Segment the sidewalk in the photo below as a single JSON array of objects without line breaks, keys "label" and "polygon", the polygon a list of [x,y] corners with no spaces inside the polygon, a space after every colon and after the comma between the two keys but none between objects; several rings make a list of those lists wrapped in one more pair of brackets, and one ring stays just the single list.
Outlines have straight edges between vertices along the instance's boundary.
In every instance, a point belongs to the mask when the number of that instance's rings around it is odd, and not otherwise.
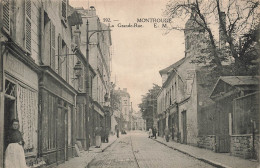
[{"label": "sidewalk", "polygon": [[166,142],[162,137],[157,137],[157,139],[152,139],[171,148],[180,152],[188,155],[202,161],[210,164],[217,167],[224,168],[260,168],[259,163],[260,162],[247,160],[238,157],[230,156],[229,153],[216,153],[212,151],[205,149],[183,144],[177,143],[173,141]]},{"label": "sidewalk", "polygon": [[89,151],[83,151],[85,152],[81,155],[83,156],[71,158],[70,160],[65,162],[65,163],[59,165],[55,168],[85,168],[99,153],[104,151],[110,146],[117,140],[117,137],[114,135],[109,137],[109,143],[102,143],[102,144],[101,148],[95,148],[94,146],[90,147]]}]

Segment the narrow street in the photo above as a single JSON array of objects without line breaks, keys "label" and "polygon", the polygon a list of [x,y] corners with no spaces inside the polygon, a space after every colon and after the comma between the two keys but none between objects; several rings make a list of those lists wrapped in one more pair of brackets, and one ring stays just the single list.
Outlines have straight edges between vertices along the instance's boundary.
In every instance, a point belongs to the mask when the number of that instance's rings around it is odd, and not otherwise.
[{"label": "narrow street", "polygon": [[165,146],[153,140],[148,138],[144,132],[135,131],[127,134],[128,135],[121,135],[120,139],[119,139],[109,148],[104,152],[99,154],[88,166],[89,168],[110,167],[135,168],[169,168],[176,167],[186,168],[190,167],[195,168],[201,168],[212,167],[212,166],[200,161],[179,152]]}]

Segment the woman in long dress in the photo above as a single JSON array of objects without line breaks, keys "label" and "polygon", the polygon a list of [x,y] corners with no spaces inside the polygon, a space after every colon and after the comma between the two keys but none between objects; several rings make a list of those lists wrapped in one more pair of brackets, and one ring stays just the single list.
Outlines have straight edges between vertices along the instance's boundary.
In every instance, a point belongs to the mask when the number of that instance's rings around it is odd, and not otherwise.
[{"label": "woman in long dress", "polygon": [[98,127],[96,127],[95,134],[96,144],[96,148],[100,148],[101,146],[101,129]]},{"label": "woman in long dress", "polygon": [[26,164],[24,151],[23,147],[24,143],[22,135],[20,131],[19,130],[19,120],[15,119],[13,120],[12,121],[12,127],[9,131],[8,133],[7,140],[8,146],[5,153],[5,168],[28,168]]},{"label": "woman in long dress", "polygon": [[153,129],[149,128],[149,133],[148,131],[149,137],[150,139],[152,136],[152,130]]}]

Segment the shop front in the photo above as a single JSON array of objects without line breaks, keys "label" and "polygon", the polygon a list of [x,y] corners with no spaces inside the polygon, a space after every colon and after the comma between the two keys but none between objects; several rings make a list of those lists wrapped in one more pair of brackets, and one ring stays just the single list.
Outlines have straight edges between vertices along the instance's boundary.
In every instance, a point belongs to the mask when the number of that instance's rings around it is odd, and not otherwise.
[{"label": "shop front", "polygon": [[[3,141],[1,141],[1,145],[3,148],[3,155],[7,147],[7,138],[9,130],[11,127],[11,121],[14,119],[18,119],[20,125],[19,129],[23,134],[23,138],[25,143],[24,147],[25,151],[25,155],[28,165],[34,165],[37,155],[38,139],[37,135],[38,123],[38,76],[39,68],[29,56],[20,48],[13,43],[9,43],[6,47],[3,53],[1,53],[3,57],[3,68],[4,72],[3,79],[4,91],[4,95],[2,99],[0,104],[4,105],[3,111],[0,111],[4,117],[4,122],[1,122],[1,126],[3,129]],[[3,162],[3,158],[1,158],[1,162]]]},{"label": "shop front", "polygon": [[[100,129],[102,126],[104,129],[105,124],[104,126],[105,122],[104,124],[104,110],[100,104],[98,102],[94,101],[93,102],[93,106],[92,121],[92,125],[93,123],[92,128],[94,133],[97,127]],[[95,143],[94,145],[96,145]]]},{"label": "shop front", "polygon": [[40,98],[39,135],[39,155],[43,157],[45,161],[48,165],[52,165],[59,164],[65,161],[74,156],[75,151],[74,147],[76,134],[76,130],[77,112],[75,109],[76,96],[77,92],[65,81],[58,75],[48,66],[42,66],[42,72],[41,77],[39,82],[40,94],[39,98]]}]

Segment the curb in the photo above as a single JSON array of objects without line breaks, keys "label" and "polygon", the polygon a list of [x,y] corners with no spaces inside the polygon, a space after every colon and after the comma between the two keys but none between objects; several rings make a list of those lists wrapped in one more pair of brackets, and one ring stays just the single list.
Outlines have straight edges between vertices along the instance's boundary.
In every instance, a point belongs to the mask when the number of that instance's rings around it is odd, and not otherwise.
[{"label": "curb", "polygon": [[166,146],[172,149],[182,153],[189,156],[201,161],[216,167],[219,168],[232,168],[232,167],[224,165],[220,163],[210,160],[203,158],[198,157],[182,150],[176,148],[168,145],[162,142],[155,139],[153,139],[153,140]]},{"label": "curb", "polygon": [[103,152],[114,143],[116,142],[118,138],[116,139],[110,144],[103,149],[102,148],[102,152]]},{"label": "curb", "polygon": [[[116,139],[111,143],[103,149],[102,148],[102,152],[103,152],[114,143],[116,142],[118,138]],[[90,163],[92,163],[95,159],[95,157],[89,161],[85,167],[85,168],[89,168]]]}]

